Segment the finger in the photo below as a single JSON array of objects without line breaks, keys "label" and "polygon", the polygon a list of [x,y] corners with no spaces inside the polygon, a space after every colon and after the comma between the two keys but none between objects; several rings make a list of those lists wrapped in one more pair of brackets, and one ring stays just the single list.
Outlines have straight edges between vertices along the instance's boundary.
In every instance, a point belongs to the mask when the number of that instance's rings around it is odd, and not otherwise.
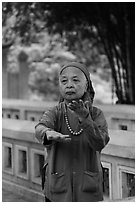
[{"label": "finger", "polygon": [[75,110],[76,108],[77,107],[72,104],[68,104],[68,106],[71,110]]},{"label": "finger", "polygon": [[63,138],[71,138],[69,137],[71,136],[67,135],[60,134],[60,137]]},{"label": "finger", "polygon": [[70,142],[71,140],[71,138],[61,138],[63,139],[58,139],[59,142]]},{"label": "finger", "polygon": [[74,100],[72,102],[73,105],[78,106],[78,102]]},{"label": "finger", "polygon": [[82,100],[80,98],[79,103],[80,107],[84,107],[84,104]]},{"label": "finger", "polygon": [[84,104],[87,109],[89,109],[89,101],[85,101],[85,103]]},{"label": "finger", "polygon": [[66,138],[70,138],[70,135],[62,135]]},{"label": "finger", "polygon": [[72,139],[70,138],[65,138],[65,141],[70,141]]},{"label": "finger", "polygon": [[78,102],[73,100],[71,104],[72,104],[72,105],[75,110],[80,108],[79,103]]},{"label": "finger", "polygon": [[69,137],[60,137],[60,141],[70,141],[72,139]]},{"label": "finger", "polygon": [[78,107],[78,103],[76,101],[72,101],[71,104],[72,107],[76,109]]},{"label": "finger", "polygon": [[73,103],[70,103],[66,106],[73,106]]}]

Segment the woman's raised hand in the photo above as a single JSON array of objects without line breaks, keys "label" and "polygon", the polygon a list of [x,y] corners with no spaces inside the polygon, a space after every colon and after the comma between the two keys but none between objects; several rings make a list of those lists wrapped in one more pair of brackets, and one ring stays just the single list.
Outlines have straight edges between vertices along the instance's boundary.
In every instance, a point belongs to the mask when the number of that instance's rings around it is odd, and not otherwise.
[{"label": "woman's raised hand", "polygon": [[89,102],[88,101],[84,102],[80,99],[81,100],[77,101],[73,100],[72,102],[68,104],[68,107],[75,112],[78,116],[79,117],[82,119],[87,118],[89,114],[89,104],[88,106]]}]

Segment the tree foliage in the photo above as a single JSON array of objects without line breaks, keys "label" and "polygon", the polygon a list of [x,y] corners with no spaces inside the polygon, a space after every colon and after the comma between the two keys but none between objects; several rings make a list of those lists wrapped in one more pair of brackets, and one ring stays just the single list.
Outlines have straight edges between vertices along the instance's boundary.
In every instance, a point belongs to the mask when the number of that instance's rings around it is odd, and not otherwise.
[{"label": "tree foliage", "polygon": [[[3,44],[5,44],[14,38],[15,34],[20,37],[22,43],[28,43],[37,41],[36,34],[40,32],[46,28],[48,28],[49,33],[55,33],[57,32],[67,39],[67,43],[71,49],[76,50],[76,45],[77,39],[81,39],[82,42],[87,39],[92,40],[97,39],[93,41],[98,44],[99,43],[103,43],[105,51],[109,60],[116,89],[116,93],[120,103],[133,104],[135,103],[135,49],[134,45],[135,41],[135,33],[134,29],[135,25],[135,4],[130,2],[128,3],[119,3],[113,2],[109,3],[73,2],[59,2],[55,3],[51,2],[40,2],[42,3],[34,2],[20,2],[22,3],[14,2],[4,2],[2,7],[3,11],[3,17],[2,21],[3,27],[5,32],[3,36]],[[9,16],[13,23],[13,27],[9,26],[8,22]],[[81,49],[80,45],[77,50]],[[88,62],[90,63],[90,59]]]},{"label": "tree foliage", "polygon": [[[59,70],[61,65],[70,61],[81,60],[88,65],[87,67],[91,73],[93,84],[96,91],[95,102],[100,103],[111,103],[111,86],[110,69],[106,68],[109,67],[107,59],[105,55],[99,53],[98,48],[94,46],[94,42],[95,41],[91,42],[87,39],[81,42],[80,44],[79,40],[75,45],[74,54],[68,51],[68,47],[63,45],[63,40],[59,34],[55,34],[52,36],[45,32],[41,32],[37,38],[40,41],[37,43],[33,43],[29,46],[22,46],[19,44],[15,44],[11,46],[8,52],[7,61],[7,70],[11,75],[18,74],[20,69],[20,60],[23,64],[23,62],[27,61],[27,65],[29,70],[28,82],[29,88],[29,99],[38,100],[59,100],[58,79],[58,68]],[[81,49],[78,49],[80,45]],[[104,72],[103,70],[107,70]]]}]

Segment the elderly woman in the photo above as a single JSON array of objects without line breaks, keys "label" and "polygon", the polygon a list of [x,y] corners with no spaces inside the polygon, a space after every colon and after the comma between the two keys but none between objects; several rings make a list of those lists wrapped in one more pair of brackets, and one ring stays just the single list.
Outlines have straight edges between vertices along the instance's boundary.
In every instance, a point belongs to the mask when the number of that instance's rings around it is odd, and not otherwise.
[{"label": "elderly woman", "polygon": [[36,127],[36,137],[47,149],[47,157],[45,166],[44,189],[44,193],[47,201],[58,202],[88,202],[103,201],[103,193],[102,184],[103,180],[102,175],[102,169],[100,159],[100,155],[101,151],[109,141],[107,123],[101,110],[92,105],[94,96],[94,92],[88,70],[83,64],[75,62],[71,62],[62,67],[59,74],[59,85],[61,97],[59,104],[51,109],[45,112]]}]

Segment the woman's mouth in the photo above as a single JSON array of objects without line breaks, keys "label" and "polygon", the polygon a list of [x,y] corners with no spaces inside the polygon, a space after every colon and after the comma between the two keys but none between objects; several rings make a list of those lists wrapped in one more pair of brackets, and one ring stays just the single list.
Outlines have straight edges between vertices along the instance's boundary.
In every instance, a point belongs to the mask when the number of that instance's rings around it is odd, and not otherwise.
[{"label": "woman's mouth", "polygon": [[73,91],[67,91],[66,94],[68,95],[72,95],[76,93]]}]

